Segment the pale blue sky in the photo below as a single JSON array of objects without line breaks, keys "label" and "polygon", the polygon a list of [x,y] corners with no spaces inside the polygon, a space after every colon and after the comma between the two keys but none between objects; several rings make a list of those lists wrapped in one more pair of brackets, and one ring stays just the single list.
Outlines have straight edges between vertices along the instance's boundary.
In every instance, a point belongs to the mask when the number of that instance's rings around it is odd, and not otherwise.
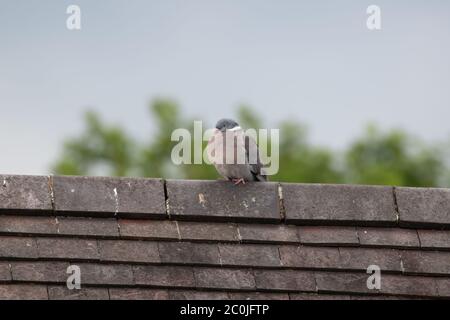
[{"label": "pale blue sky", "polygon": [[[339,149],[358,135],[370,120],[386,127],[402,127],[427,140],[445,140],[450,135],[450,1],[423,0],[357,1],[318,0],[314,1],[236,0],[166,0],[162,1],[104,0],[0,0],[0,173],[46,174],[64,138],[78,133],[82,127],[82,112],[89,107],[99,111],[108,121],[121,123],[140,139],[152,133],[152,124],[147,108],[149,101],[158,96],[168,96],[177,99],[188,116],[200,115],[212,123],[218,118],[233,115],[236,106],[242,102],[252,105],[274,127],[279,119],[294,118],[309,124],[312,141]],[[380,5],[382,12],[382,31],[368,31],[365,25],[366,7],[371,4]],[[66,30],[66,7],[71,4],[80,5],[82,13],[82,31]]]}]

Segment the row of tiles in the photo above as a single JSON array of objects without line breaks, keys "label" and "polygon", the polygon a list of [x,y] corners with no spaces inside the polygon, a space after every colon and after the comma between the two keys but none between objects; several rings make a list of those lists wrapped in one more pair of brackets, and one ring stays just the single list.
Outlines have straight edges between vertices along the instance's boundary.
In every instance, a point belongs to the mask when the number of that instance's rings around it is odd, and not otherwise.
[{"label": "row of tiles", "polygon": [[387,225],[410,224],[441,227],[450,227],[450,189],[414,188],[396,188],[383,186],[333,185],[273,183],[251,183],[237,187],[230,183],[222,181],[163,180],[159,179],[49,176],[4,176],[0,176],[3,181],[0,191],[0,210],[55,211],[68,214],[80,214],[88,216],[103,214],[132,217],[161,218],[174,215],[184,219],[227,220],[245,220],[281,222],[283,218],[282,211],[287,222],[297,223],[312,222],[349,222],[366,224],[373,223]]},{"label": "row of tiles", "polygon": [[300,226],[273,224],[215,223],[157,220],[147,220],[100,218],[48,217],[18,216],[2,215],[0,219],[0,234],[7,235],[22,235],[73,236],[116,239],[178,240],[197,241],[243,243],[286,243],[312,245],[343,246],[358,246],[395,248],[428,249],[450,250],[450,231],[428,230],[422,230],[399,228],[351,227],[313,226]]},{"label": "row of tiles", "polygon": [[73,238],[53,238],[12,237],[0,237],[0,259],[5,260],[11,259],[93,261],[108,263],[165,264],[208,266],[275,268],[285,268],[331,270],[356,270],[365,271],[370,265],[376,265],[383,271],[387,272],[411,274],[450,275],[450,252],[388,249],[378,248],[330,247],[258,244],[242,244],[204,243],[173,241],[106,240]]},{"label": "row of tiles", "polygon": [[[284,293],[289,292],[351,294],[394,295],[420,297],[431,297],[450,298],[450,278],[381,274],[379,288],[368,287],[369,278],[373,275],[362,272],[361,273],[287,270],[273,270],[199,267],[167,266],[105,265],[88,263],[90,264],[79,264],[81,280],[81,286],[89,286],[149,288],[183,289],[188,290],[252,291],[277,292]],[[65,284],[68,278],[67,269],[70,263],[58,262],[9,262],[9,275],[0,268],[0,278],[2,284],[14,283],[53,284]]]},{"label": "row of tiles", "polygon": [[415,299],[410,296],[389,296],[380,294],[366,295],[300,293],[244,292],[211,291],[189,290],[163,289],[135,288],[125,288],[85,287],[69,290],[66,286],[30,284],[0,284],[0,300],[27,300],[31,299],[38,300],[375,300],[384,300]]}]

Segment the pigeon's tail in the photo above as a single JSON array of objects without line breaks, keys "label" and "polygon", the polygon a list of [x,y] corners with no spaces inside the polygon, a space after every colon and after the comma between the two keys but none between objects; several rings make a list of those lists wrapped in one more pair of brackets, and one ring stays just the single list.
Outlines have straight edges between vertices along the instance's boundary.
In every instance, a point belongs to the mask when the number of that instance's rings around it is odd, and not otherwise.
[{"label": "pigeon's tail", "polygon": [[268,181],[268,177],[266,175],[256,174],[252,173],[254,178],[254,181],[258,181],[263,182]]}]

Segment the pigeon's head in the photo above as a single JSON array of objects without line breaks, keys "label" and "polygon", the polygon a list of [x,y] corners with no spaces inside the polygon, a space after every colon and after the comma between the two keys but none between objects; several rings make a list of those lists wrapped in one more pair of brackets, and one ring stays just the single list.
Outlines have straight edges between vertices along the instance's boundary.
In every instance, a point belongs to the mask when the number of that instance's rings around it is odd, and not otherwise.
[{"label": "pigeon's head", "polygon": [[227,130],[235,130],[240,128],[238,123],[235,121],[231,119],[222,119],[218,121],[216,125],[216,129],[221,131],[223,132]]}]

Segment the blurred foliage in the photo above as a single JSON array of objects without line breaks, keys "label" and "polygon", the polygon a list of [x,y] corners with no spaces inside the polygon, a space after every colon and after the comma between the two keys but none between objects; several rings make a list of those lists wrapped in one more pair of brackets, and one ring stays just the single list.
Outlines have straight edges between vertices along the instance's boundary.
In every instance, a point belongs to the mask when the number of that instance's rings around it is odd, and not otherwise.
[{"label": "blurred foliage", "polygon": [[[278,175],[271,176],[269,180],[280,181],[314,183],[341,183],[376,184],[406,186],[450,186],[449,154],[450,146],[427,145],[402,130],[382,131],[374,125],[369,125],[365,133],[340,153],[308,142],[307,129],[304,125],[292,120],[286,120],[279,124],[280,132],[280,166]],[[79,137],[70,138],[64,143],[60,157],[53,166],[53,171],[58,174],[73,175],[90,175],[135,176],[196,179],[217,179],[218,175],[213,166],[205,164],[176,165],[171,162],[171,151],[178,141],[171,141],[172,131],[177,128],[186,128],[193,132],[193,120],[184,118],[177,103],[167,99],[157,99],[150,105],[150,111],[155,123],[153,138],[142,143],[129,135],[125,129],[103,123],[98,114],[88,111],[85,116],[86,129]],[[264,128],[263,120],[248,106],[240,106],[237,111],[238,122],[245,128]],[[266,147],[270,150],[271,140]]]}]

